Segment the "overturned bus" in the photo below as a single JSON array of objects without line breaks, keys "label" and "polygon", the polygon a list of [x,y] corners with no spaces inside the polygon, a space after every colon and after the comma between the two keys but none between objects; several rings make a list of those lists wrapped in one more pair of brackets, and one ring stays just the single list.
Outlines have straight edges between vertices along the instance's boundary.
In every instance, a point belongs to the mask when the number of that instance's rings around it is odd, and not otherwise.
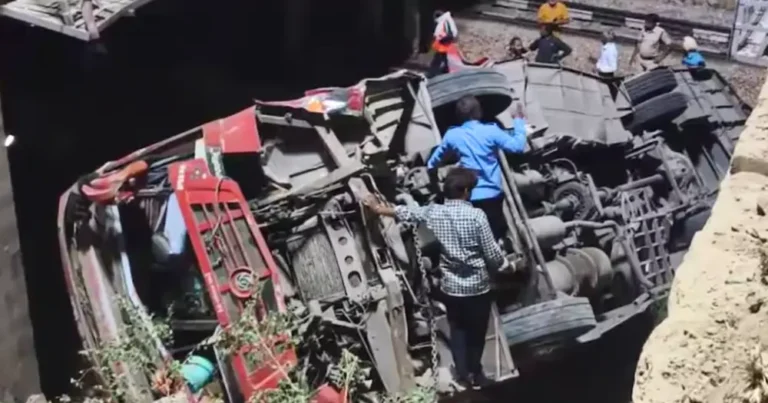
[{"label": "overturned bus", "polygon": [[[144,357],[139,363],[127,358],[105,364],[112,375],[119,374],[132,401],[154,401],[171,395],[194,402],[214,389],[228,403],[256,399],[290,379],[303,376],[316,402],[379,401],[382,394],[401,395],[418,388],[451,393],[449,333],[435,278],[440,246],[426,227],[371,215],[361,204],[370,193],[395,204],[424,205],[440,201],[440,177],[429,172],[424,163],[453,119],[453,103],[468,94],[479,98],[489,121],[511,128],[510,111],[523,104],[528,124],[528,146],[522,155],[501,155],[508,234],[500,243],[517,272],[497,279],[483,362],[487,377],[498,382],[517,376],[530,362],[541,362],[571,346],[592,341],[666,297],[676,268],[692,237],[705,222],[750,109],[717,72],[661,68],[636,76],[608,81],[574,69],[512,61],[459,70],[427,80],[422,74],[403,70],[349,87],[310,90],[300,99],[276,102],[259,101],[245,110],[146,147],[85,175],[60,198],[59,241],[72,305],[86,352],[96,350],[160,319],[170,326],[174,338],[165,339],[146,331]],[[260,324],[287,314],[291,322],[261,339],[252,337],[228,349],[216,342],[245,317]],[[182,381],[158,389],[156,373],[175,367]],[[340,362],[354,355],[358,370],[353,378],[341,376]],[[108,382],[104,364],[93,382]],[[255,354],[255,344],[268,354]]]}]

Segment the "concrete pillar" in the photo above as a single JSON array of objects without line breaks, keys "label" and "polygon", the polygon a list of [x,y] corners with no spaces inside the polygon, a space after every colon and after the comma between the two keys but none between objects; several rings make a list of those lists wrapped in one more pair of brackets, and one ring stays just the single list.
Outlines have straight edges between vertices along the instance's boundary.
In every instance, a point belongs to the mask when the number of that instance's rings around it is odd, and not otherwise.
[{"label": "concrete pillar", "polygon": [[281,11],[284,19],[283,28],[283,47],[285,60],[289,62],[299,61],[306,47],[306,35],[308,31],[308,26],[310,22],[312,0],[280,0],[283,6]]},{"label": "concrete pillar", "polygon": [[419,33],[420,31],[419,40],[419,48],[421,53],[427,53],[430,49],[432,35],[435,25],[433,16],[435,11],[435,8],[432,0],[417,0],[419,5]]},{"label": "concrete pillar", "polygon": [[364,14],[363,18],[361,18],[362,26],[360,32],[370,33],[373,41],[378,44],[383,37],[382,33],[384,13],[384,0],[359,0],[362,2],[361,9]]},{"label": "concrete pillar", "polygon": [[[26,281],[20,248],[9,166],[6,149],[2,148],[0,152],[0,328],[3,332],[0,341],[0,399],[9,395],[24,402],[29,395],[40,392],[40,382],[31,321],[29,311]],[[0,101],[0,140],[4,140],[6,135],[2,118],[2,106]]]},{"label": "concrete pillar", "polygon": [[419,0],[401,0],[403,3],[403,31],[404,37],[410,42],[411,46],[412,54],[419,53],[420,45],[420,31],[421,17],[420,13],[421,9],[419,5]]}]

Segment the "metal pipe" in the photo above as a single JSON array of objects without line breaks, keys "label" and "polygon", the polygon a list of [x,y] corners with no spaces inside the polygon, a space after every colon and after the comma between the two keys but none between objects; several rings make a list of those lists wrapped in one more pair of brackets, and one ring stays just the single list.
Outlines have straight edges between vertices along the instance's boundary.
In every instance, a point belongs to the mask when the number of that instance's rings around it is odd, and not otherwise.
[{"label": "metal pipe", "polygon": [[556,298],[556,291],[538,242],[530,227],[524,206],[513,178],[511,169],[503,151],[499,151],[497,154],[502,166],[503,174],[505,180],[503,180],[505,195],[510,203],[511,209],[515,218],[519,220],[522,225],[524,233],[529,247],[533,252],[535,258],[543,273],[550,292],[550,297]]},{"label": "metal pipe", "polygon": [[[436,122],[432,113],[432,108],[427,108],[422,99],[419,98],[417,93],[414,89],[412,84],[410,81],[407,83],[407,87],[411,96],[417,104],[421,107],[422,111],[429,122],[433,133],[435,135],[435,139],[438,144],[442,141],[442,135],[440,134],[438,126]],[[420,90],[421,88],[421,84],[423,81],[420,84]]]},{"label": "metal pipe", "polygon": [[661,154],[661,160],[664,167],[665,173],[676,195],[683,205],[685,203],[689,200],[682,192],[677,182],[667,161],[667,159],[664,155],[664,151],[662,149]]},{"label": "metal pipe", "polygon": [[535,218],[541,216],[550,214],[554,212],[566,210],[574,208],[574,203],[570,197],[565,198],[561,199],[554,203],[542,202],[543,207],[541,207],[531,212],[530,216]]},{"label": "metal pipe", "polygon": [[511,192],[506,181],[502,182],[503,187],[505,200],[509,207],[509,212],[505,212],[505,219],[506,221],[513,239],[513,243],[518,247],[522,249],[527,247],[528,241],[524,246],[520,239],[522,234],[520,234],[516,231],[517,227],[517,223],[520,219],[516,209],[514,207],[514,203],[511,196]]},{"label": "metal pipe", "polygon": [[587,183],[591,194],[599,215],[602,216],[604,213],[604,207],[601,202],[599,193],[592,177],[590,174],[586,174]]},{"label": "metal pipe", "polygon": [[646,279],[642,272],[638,258],[633,252],[626,238],[624,231],[618,223],[610,220],[601,222],[582,221],[576,220],[578,221],[571,221],[566,223],[566,229],[570,229],[576,227],[581,227],[593,229],[599,229],[611,227],[616,231],[618,240],[628,259],[632,270],[637,279],[641,284],[648,291],[654,287],[653,283]]},{"label": "metal pipe", "polygon": [[654,184],[658,182],[662,182],[664,180],[665,176],[659,173],[654,175],[621,185],[616,188],[617,191],[624,192],[630,190],[639,188]]}]

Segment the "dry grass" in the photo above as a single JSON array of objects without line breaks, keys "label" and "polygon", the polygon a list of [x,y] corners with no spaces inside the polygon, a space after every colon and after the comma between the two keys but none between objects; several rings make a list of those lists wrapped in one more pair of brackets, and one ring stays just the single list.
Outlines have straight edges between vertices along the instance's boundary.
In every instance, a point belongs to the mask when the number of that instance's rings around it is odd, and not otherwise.
[{"label": "dry grass", "polygon": [[742,394],[743,403],[768,403],[768,353],[764,351],[760,345],[756,345],[753,350],[750,357],[750,361],[747,370],[748,378],[748,387]]}]

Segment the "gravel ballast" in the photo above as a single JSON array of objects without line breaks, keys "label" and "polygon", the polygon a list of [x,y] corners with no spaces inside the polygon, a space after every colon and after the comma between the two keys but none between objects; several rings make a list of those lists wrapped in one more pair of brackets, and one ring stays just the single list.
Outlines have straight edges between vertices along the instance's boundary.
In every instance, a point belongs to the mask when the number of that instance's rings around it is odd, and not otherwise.
[{"label": "gravel ballast", "polygon": [[[520,36],[527,47],[539,34],[537,30],[531,28],[491,21],[471,20],[458,18],[457,23],[460,34],[459,38],[461,49],[469,60],[485,56],[498,60],[504,58],[506,54],[506,46],[513,36]],[[764,79],[764,69],[756,67],[716,60],[708,60],[709,66],[717,70],[728,79],[747,103],[751,104],[755,103]],[[573,48],[573,53],[563,61],[564,65],[591,72],[594,66],[588,59],[590,55],[598,55],[601,44],[597,39],[576,36],[572,34],[563,34],[561,38]],[[633,71],[628,64],[633,50],[631,46],[619,45],[619,74],[628,74]],[[679,65],[681,58],[680,53],[672,53],[665,61],[666,65]],[[601,3],[605,6],[604,1],[592,0]]]}]

